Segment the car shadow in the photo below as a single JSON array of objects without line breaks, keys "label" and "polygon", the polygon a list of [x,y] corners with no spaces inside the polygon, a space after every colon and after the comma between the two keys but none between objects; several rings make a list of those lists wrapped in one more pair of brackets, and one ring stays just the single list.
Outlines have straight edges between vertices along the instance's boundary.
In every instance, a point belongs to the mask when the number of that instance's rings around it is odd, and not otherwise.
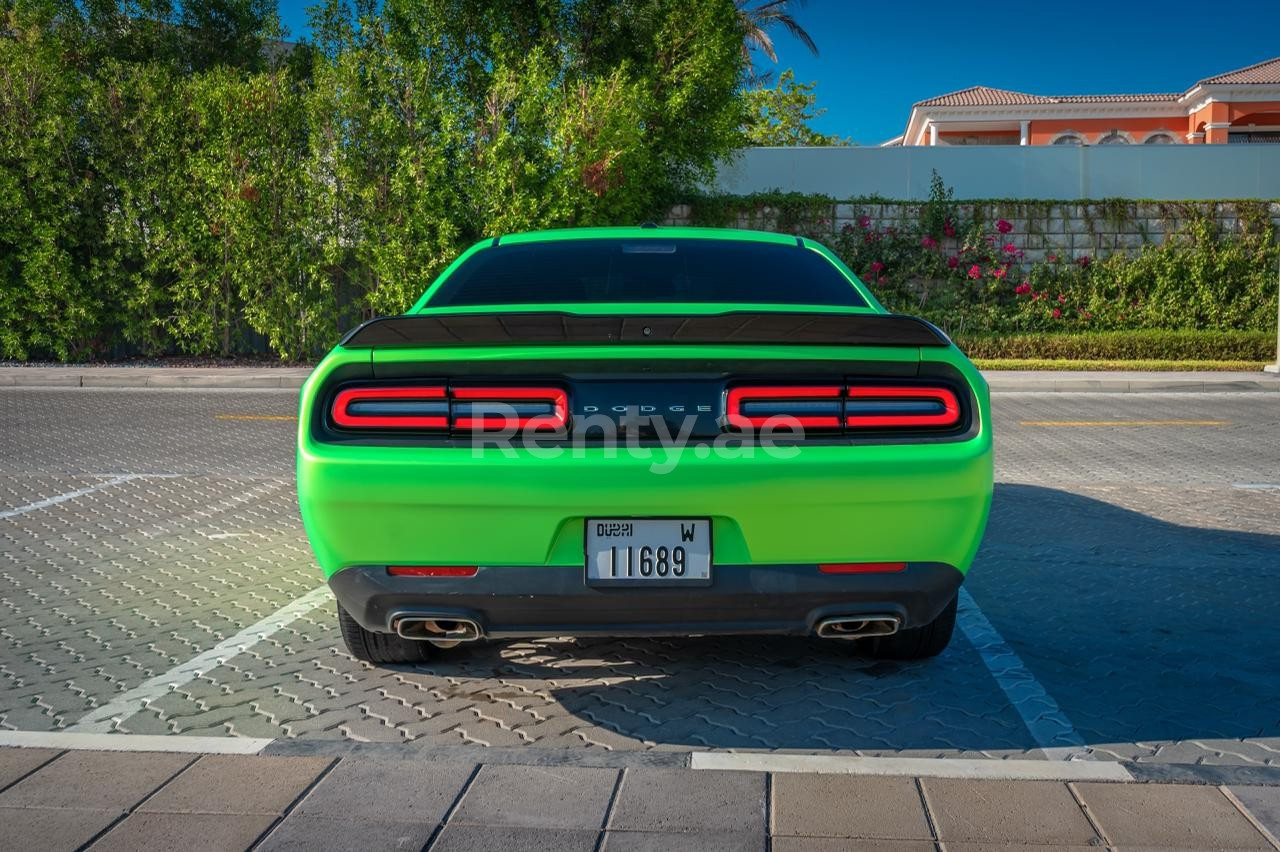
[{"label": "car shadow", "polygon": [[[1178,525],[1076,493],[1032,485],[998,484],[988,532],[966,587],[997,631],[1089,745],[1280,736],[1280,625],[1274,606],[1280,585],[1280,536]],[[561,640],[484,645],[424,667],[460,685],[496,678],[513,689],[512,699],[545,694],[582,721],[644,744],[720,748],[998,752],[1039,746],[960,627],[950,647],[934,660],[912,663],[877,661],[858,656],[849,646],[798,638],[737,638]]]}]

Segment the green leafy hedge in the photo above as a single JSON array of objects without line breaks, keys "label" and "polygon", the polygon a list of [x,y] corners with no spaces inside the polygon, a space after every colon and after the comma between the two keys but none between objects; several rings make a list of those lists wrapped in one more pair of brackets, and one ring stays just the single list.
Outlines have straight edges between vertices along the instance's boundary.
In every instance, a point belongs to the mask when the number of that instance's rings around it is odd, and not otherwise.
[{"label": "green leafy hedge", "polygon": [[1268,361],[1274,358],[1276,350],[1275,331],[1191,330],[1141,329],[1143,330],[1058,333],[1025,333],[990,335],[966,335],[956,338],[956,344],[972,358],[983,359],[1013,358],[1021,359],[1134,360]]},{"label": "green leafy hedge", "polygon": [[264,346],[290,360],[320,354],[363,317],[405,310],[439,271],[473,241],[497,234],[559,226],[631,223],[662,216],[678,193],[700,181],[742,140],[742,32],[733,0],[622,0],[606,3],[477,2],[473,0],[322,1],[310,11],[314,43],[284,51],[271,27],[273,2],[150,3],[7,0],[0,7],[0,357],[79,359],[112,352],[227,354]]}]

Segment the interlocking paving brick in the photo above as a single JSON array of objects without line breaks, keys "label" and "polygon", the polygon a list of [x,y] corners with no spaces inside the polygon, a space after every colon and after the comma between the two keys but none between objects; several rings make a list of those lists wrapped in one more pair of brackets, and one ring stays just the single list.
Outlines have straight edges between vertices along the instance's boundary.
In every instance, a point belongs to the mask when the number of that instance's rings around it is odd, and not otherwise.
[{"label": "interlocking paving brick", "polygon": [[[1280,626],[1270,614],[1270,591],[1280,579],[1280,491],[1236,489],[1232,482],[1280,482],[1280,423],[1273,400],[1255,395],[1033,395],[996,396],[997,485],[989,534],[966,584],[984,612],[1100,759],[1280,766],[1280,683]],[[298,519],[293,480],[292,423],[218,420],[216,413],[293,414],[297,396],[291,392],[47,390],[0,388],[0,507],[10,509],[106,482],[117,473],[181,474],[132,480],[0,521],[0,729],[55,730],[71,726],[89,710],[183,662],[314,588],[320,580]],[[457,650],[425,665],[392,670],[359,664],[344,653],[329,608],[321,608],[120,722],[121,732],[299,737],[443,745],[484,744],[542,748],[668,750],[708,747],[976,757],[1040,756],[1024,724],[962,635],[935,661],[907,664],[870,661],[821,643],[792,639],[532,640]],[[1219,429],[1109,430],[1024,428],[1022,420],[1162,419],[1175,407],[1179,417],[1228,419],[1233,425]],[[135,440],[139,422],[147,424],[147,441]],[[1061,590],[1046,607],[1044,588]]]},{"label": "interlocking paving brick", "polygon": [[0,794],[0,807],[24,807],[82,809],[120,812],[132,808],[193,761],[190,755],[129,752],[105,752],[73,751],[64,754]]},{"label": "interlocking paving brick", "polygon": [[373,821],[437,824],[441,822],[474,771],[474,766],[411,760],[374,761],[355,757],[341,760],[294,809],[293,814],[321,817],[334,817],[352,812]]},{"label": "interlocking paving brick", "polygon": [[932,839],[933,835],[914,779],[897,777],[873,777],[802,773],[774,773],[772,780],[772,831],[776,835],[825,836],[857,838]]},{"label": "interlocking paving brick", "polygon": [[1238,811],[1220,790],[1212,786],[1081,783],[1075,786],[1084,803],[1111,843],[1121,847],[1156,846],[1183,848],[1214,848],[1269,849],[1270,845],[1251,823]]},{"label": "interlocking paving brick", "polygon": [[37,849],[43,852],[74,852],[121,817],[119,810],[72,810],[25,807],[14,808],[0,807],[0,852],[29,852]]},{"label": "interlocking paving brick", "polygon": [[331,758],[311,757],[204,755],[138,809],[139,811],[161,813],[248,814],[280,814],[303,793],[332,762]]},{"label": "interlocking paving brick", "polygon": [[695,771],[657,768],[630,768],[625,771],[609,821],[609,830],[672,832],[729,832],[765,834],[765,773],[710,770]]},{"label": "interlocking paving brick", "polygon": [[436,828],[436,822],[411,822],[404,819],[392,822],[370,818],[367,809],[352,806],[349,816],[341,818],[318,817],[293,813],[275,827],[260,845],[256,847],[256,852],[309,852],[320,849],[335,849],[358,850],[362,852],[415,852],[424,848]]},{"label": "interlocking paving brick", "polygon": [[618,770],[599,768],[523,766],[488,764],[482,766],[450,819],[450,823],[482,825],[564,829],[600,829],[618,777]]},{"label": "interlocking paving brick", "polygon": [[1031,843],[1073,845],[1090,845],[1098,841],[1096,833],[1066,785],[1060,782],[975,780],[926,778],[921,780],[927,803],[940,837],[944,842],[961,841],[997,844],[1002,843]]},{"label": "interlocking paving brick", "polygon": [[55,757],[59,752],[54,749],[30,748],[0,747],[0,790],[4,789],[35,770]]},{"label": "interlocking paving brick", "polygon": [[431,852],[496,852],[500,850],[519,850],[523,852],[594,852],[599,832],[593,830],[504,826],[468,825],[449,823],[431,846]]},{"label": "interlocking paving brick", "polygon": [[274,823],[275,817],[266,814],[150,813],[134,812],[89,847],[94,852],[134,852],[141,849],[173,849],[185,852],[225,852],[249,848]]}]

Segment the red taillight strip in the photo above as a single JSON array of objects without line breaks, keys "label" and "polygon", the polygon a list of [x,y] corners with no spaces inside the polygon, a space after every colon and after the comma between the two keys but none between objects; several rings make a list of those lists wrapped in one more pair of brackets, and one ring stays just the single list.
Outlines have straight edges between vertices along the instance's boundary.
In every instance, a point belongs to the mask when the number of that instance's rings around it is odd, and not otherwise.
[{"label": "red taillight strip", "polygon": [[[787,400],[838,399],[842,393],[841,386],[769,386],[765,387],[736,387],[728,391],[726,403],[726,421],[730,427],[741,429],[754,429],[764,426],[773,416],[748,416],[741,413],[742,403],[756,400]],[[838,416],[802,416],[788,417],[804,428],[825,428],[838,429],[841,424]]]},{"label": "red taillight strip", "polygon": [[478,572],[478,566],[387,566],[388,575],[397,576],[438,577],[474,577]]},{"label": "red taillight strip", "polygon": [[457,387],[450,389],[453,399],[472,401],[506,402],[511,401],[542,401],[552,403],[554,414],[529,417],[518,417],[511,419],[499,414],[487,414],[481,417],[455,417],[454,426],[458,429],[470,429],[494,427],[512,427],[520,429],[544,429],[561,430],[566,427],[568,419],[568,394],[560,388],[540,387]]},{"label": "red taillight strip", "polygon": [[335,398],[332,411],[333,421],[337,426],[349,428],[448,429],[448,416],[362,416],[349,414],[348,408],[351,403],[366,400],[446,400],[446,389],[442,386],[425,387],[382,387],[352,388],[339,391]]},{"label": "red taillight strip", "polygon": [[823,563],[818,566],[821,573],[828,574],[853,574],[876,573],[898,573],[906,570],[908,564],[904,562],[869,562],[867,563]]},{"label": "red taillight strip", "polygon": [[895,386],[850,386],[847,391],[847,396],[852,399],[909,399],[934,400],[943,404],[944,411],[934,414],[907,414],[860,416],[846,416],[845,423],[846,427],[865,428],[906,427],[943,427],[956,425],[960,419],[959,400],[951,389],[939,387]]}]

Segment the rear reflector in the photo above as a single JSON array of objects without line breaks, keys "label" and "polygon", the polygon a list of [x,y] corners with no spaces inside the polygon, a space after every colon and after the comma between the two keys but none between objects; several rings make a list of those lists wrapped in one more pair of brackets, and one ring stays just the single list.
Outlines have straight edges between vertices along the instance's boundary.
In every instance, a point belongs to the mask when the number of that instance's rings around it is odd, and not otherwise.
[{"label": "rear reflector", "polygon": [[474,577],[478,572],[477,566],[389,566],[387,570],[389,575],[396,576],[439,577]]},{"label": "rear reflector", "polygon": [[959,402],[954,392],[943,387],[899,386],[850,386],[845,407],[845,424],[847,428],[942,428],[958,425],[961,416]]},{"label": "rear reflector", "polygon": [[422,387],[375,387],[346,389],[338,392],[334,401],[332,413],[334,424],[344,428],[382,428],[425,430],[447,430],[449,425],[449,405],[444,386]]},{"label": "rear reflector", "polygon": [[540,387],[456,387],[451,389],[451,395],[455,401],[454,428],[468,430],[502,428],[560,430],[566,429],[568,417],[568,401],[566,392],[560,388]]},{"label": "rear reflector", "polygon": [[750,430],[765,426],[774,417],[777,425],[796,425],[808,429],[839,429],[841,425],[842,387],[837,385],[817,386],[788,386],[738,387],[728,390],[726,402],[726,422],[730,428]]},{"label": "rear reflector", "polygon": [[907,562],[869,562],[867,563],[826,563],[818,565],[820,572],[826,574],[856,574],[879,573],[898,573],[906,570]]}]

